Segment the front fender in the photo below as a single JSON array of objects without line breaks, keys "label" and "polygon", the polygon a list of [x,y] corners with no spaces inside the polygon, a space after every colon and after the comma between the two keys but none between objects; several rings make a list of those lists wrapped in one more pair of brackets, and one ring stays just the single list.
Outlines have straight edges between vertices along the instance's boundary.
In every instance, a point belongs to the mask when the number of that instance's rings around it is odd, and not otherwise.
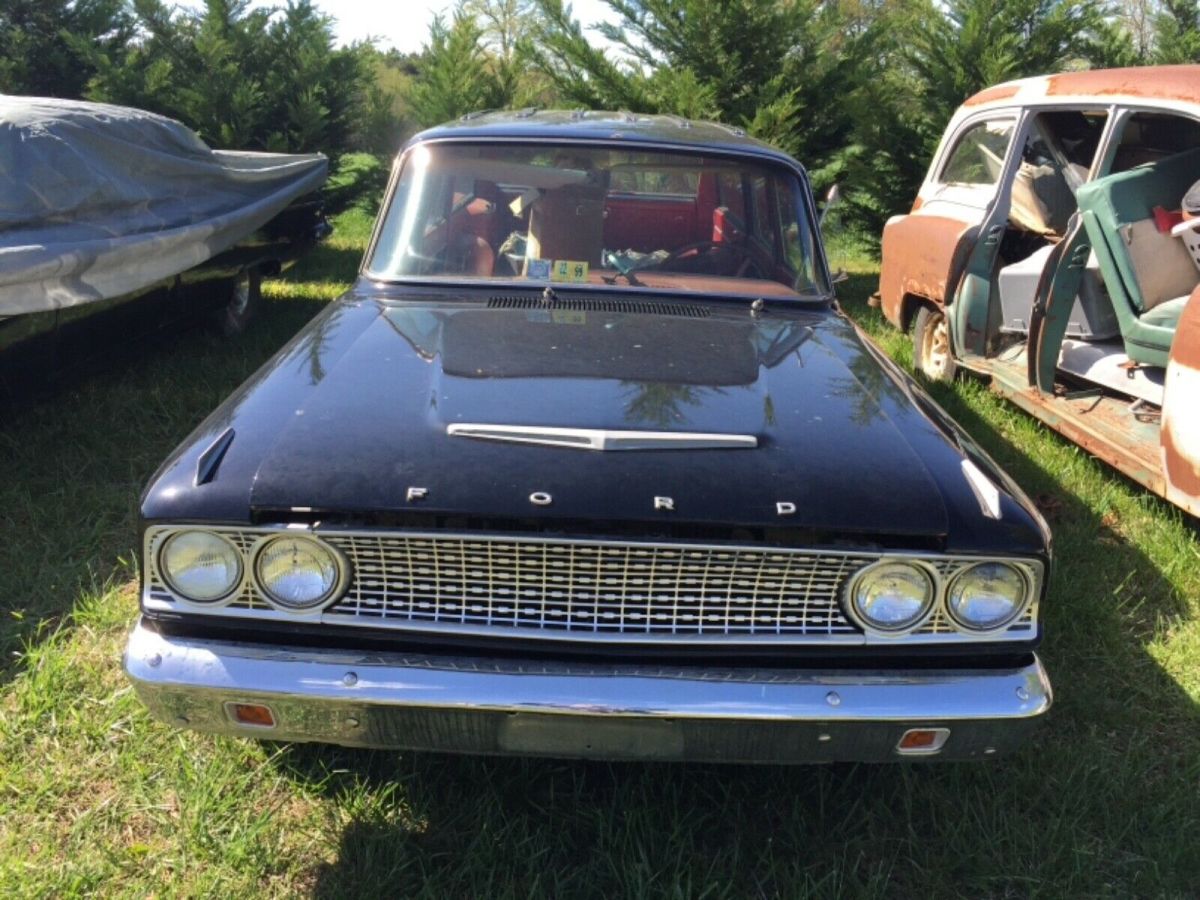
[{"label": "front fender", "polygon": [[909,296],[918,296],[943,305],[953,294],[978,230],[977,225],[952,217],[916,213],[892,218],[885,227],[882,240],[882,260],[880,280],[881,308],[887,318],[897,327],[904,328],[904,299]]}]

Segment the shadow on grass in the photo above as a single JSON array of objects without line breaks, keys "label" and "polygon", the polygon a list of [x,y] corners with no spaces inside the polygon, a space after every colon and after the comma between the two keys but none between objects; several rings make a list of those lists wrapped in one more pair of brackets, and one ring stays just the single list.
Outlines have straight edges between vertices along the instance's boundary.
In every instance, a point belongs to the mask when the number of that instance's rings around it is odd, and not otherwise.
[{"label": "shadow on grass", "polygon": [[1154,562],[1066,489],[1059,475],[976,413],[951,387],[941,387],[936,397],[1032,495],[1049,498],[1058,556],[1043,614],[1046,637],[1041,650],[1056,687],[1057,703],[1031,747],[1010,758],[986,764],[799,767],[743,767],[490,759],[292,746],[277,759],[284,774],[308,789],[321,789],[349,814],[334,861],[316,872],[315,895],[322,897],[405,895],[733,896],[866,895],[1189,895],[1200,889],[1200,850],[1190,837],[1200,826],[1200,710],[1147,651],[1157,629],[1186,616],[1185,596],[1198,590],[1194,572],[1169,580]]},{"label": "shadow on grass", "polygon": [[36,641],[66,619],[80,594],[136,577],[137,506],[141,490],[164,458],[202,419],[324,306],[285,286],[282,297],[265,303],[263,313],[241,337],[225,339],[203,325],[173,329],[120,353],[115,347],[103,369],[73,376],[7,410],[0,421],[0,507],[5,525],[0,545],[0,676],[6,677],[20,665],[17,655],[27,642]]}]

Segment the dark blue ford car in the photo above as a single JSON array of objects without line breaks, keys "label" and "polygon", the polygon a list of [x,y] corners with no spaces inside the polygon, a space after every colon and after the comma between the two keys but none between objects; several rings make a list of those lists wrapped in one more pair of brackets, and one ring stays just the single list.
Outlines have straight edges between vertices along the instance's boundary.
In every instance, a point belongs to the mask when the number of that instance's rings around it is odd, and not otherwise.
[{"label": "dark blue ford car", "polygon": [[401,152],[358,281],[194,431],[154,477],[143,498],[142,612],[124,661],[140,695],[158,717],[181,726],[261,738],[451,751],[607,758],[784,761],[979,758],[1020,745],[1050,702],[1050,686],[1036,652],[1049,558],[1048,530],[1019,488],[838,310],[805,172],[793,159],[724,125],[624,114],[527,112],[474,115],[416,136]]}]

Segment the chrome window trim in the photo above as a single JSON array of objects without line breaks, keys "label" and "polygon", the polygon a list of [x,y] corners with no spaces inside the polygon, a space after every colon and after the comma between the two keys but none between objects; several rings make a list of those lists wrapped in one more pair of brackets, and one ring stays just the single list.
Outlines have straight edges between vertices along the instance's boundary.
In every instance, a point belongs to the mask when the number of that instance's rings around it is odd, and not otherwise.
[{"label": "chrome window trim", "polygon": [[1019,104],[995,109],[985,109],[966,117],[955,125],[952,134],[949,124],[943,135],[943,144],[938,150],[926,183],[941,189],[960,189],[965,197],[981,197],[985,193],[997,193],[1004,179],[1003,166],[995,182],[988,184],[946,181],[944,177],[945,170],[953,154],[958,148],[962,139],[971,129],[989,122],[1011,121],[1014,130],[1005,149],[1004,160],[1007,160],[1019,133],[1023,109]]},{"label": "chrome window trim", "polygon": [[[301,622],[418,635],[425,634],[469,636],[556,643],[611,645],[633,644],[683,646],[875,646],[902,642],[916,646],[992,642],[1028,642],[1036,637],[1040,599],[1045,575],[1043,563],[1036,558],[923,552],[795,548],[740,543],[622,540],[489,532],[481,533],[394,529],[352,529],[299,525],[243,526],[181,524],[149,526],[144,533],[142,605],[147,612],[203,612],[237,620]],[[929,566],[938,574],[938,590],[930,613],[914,631],[903,634],[861,631],[846,633],[794,634],[696,634],[605,632],[509,626],[487,626],[334,613],[335,602],[308,611],[284,612],[269,604],[244,563],[242,584],[220,605],[191,603],[169,591],[157,567],[157,550],[172,532],[194,529],[208,530],[230,539],[251,562],[262,545],[277,535],[298,532],[321,540],[345,554],[333,541],[338,538],[450,540],[651,549],[762,553],[861,561],[860,569],[883,561],[899,559]],[[1030,595],[1020,613],[1003,629],[989,633],[960,631],[945,608],[945,589],[962,568],[991,560],[1015,565],[1030,584]],[[845,616],[845,588],[860,571],[856,569],[836,592],[837,610]],[[252,595],[263,608],[236,607],[230,604]],[[861,628],[856,621],[846,616],[850,628]],[[953,572],[942,572],[939,567],[952,566]]]}]

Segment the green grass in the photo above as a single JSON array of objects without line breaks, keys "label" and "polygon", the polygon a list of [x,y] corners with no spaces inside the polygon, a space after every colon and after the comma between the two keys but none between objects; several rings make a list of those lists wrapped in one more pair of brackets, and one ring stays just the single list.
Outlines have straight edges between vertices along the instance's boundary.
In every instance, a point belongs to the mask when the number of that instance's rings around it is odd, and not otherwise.
[{"label": "green grass", "polygon": [[[364,211],[342,214],[335,238],[267,289],[267,313],[238,341],[195,332],[174,338],[130,364],[77,382],[50,400],[20,410],[0,427],[0,616],[0,896],[70,895],[571,896],[771,897],[776,896],[1195,896],[1200,889],[1200,550],[1195,527],[1176,512],[1000,401],[975,380],[931,388],[935,396],[1044,507],[1055,531],[1057,561],[1045,610],[1044,656],[1057,689],[1056,706],[1034,744],[1016,756],[991,763],[923,766],[737,767],[486,759],[263,744],[175,731],[149,719],[121,675],[118,654],[135,613],[135,510],[140,488],[173,445],[353,277],[370,222]],[[842,293],[846,309],[893,355],[907,364],[908,344],[864,304],[876,274],[860,262]]]}]

